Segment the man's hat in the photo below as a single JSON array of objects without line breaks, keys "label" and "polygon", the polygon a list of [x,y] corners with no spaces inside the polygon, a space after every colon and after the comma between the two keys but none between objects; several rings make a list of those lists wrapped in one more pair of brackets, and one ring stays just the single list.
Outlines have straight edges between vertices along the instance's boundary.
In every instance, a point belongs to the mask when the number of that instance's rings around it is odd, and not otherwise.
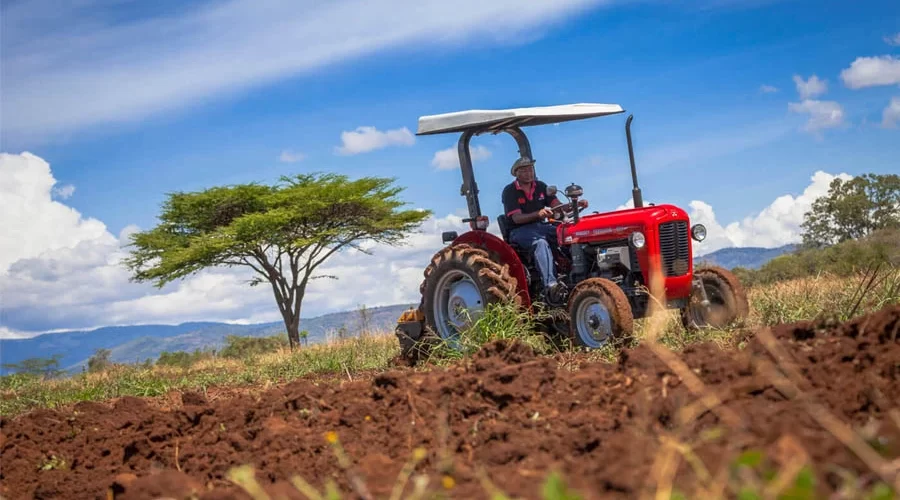
[{"label": "man's hat", "polygon": [[511,168],[511,175],[515,176],[516,170],[520,167],[528,166],[532,166],[535,164],[534,160],[523,157],[519,157],[513,164]]}]

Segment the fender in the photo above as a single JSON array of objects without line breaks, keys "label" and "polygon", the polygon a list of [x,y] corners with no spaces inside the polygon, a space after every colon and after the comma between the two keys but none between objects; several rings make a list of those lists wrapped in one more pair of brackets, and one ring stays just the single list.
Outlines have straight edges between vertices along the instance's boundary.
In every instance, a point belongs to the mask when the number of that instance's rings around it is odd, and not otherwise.
[{"label": "fender", "polygon": [[452,244],[459,244],[463,243],[480,247],[488,251],[497,254],[501,263],[509,266],[510,275],[517,280],[517,290],[522,299],[522,304],[526,309],[530,309],[531,302],[527,284],[527,280],[524,266],[515,251],[502,239],[484,230],[473,230],[462,234],[455,239]]}]

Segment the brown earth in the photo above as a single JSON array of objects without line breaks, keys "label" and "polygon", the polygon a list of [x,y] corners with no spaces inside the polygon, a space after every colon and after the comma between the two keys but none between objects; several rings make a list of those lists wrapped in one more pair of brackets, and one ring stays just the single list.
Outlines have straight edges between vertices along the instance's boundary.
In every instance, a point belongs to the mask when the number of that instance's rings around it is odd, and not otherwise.
[{"label": "brown earth", "polygon": [[[469,364],[429,371],[398,369],[359,380],[316,384],[304,379],[257,394],[241,394],[209,402],[200,394],[184,394],[182,405],[165,409],[128,396],[111,404],[80,403],[65,411],[39,410],[12,419],[0,418],[0,493],[5,498],[186,498],[193,490],[199,498],[251,498],[225,478],[230,467],[250,463],[273,498],[306,498],[286,482],[297,473],[318,488],[331,478],[345,491],[351,491],[348,476],[360,478],[375,498],[388,498],[401,469],[417,446],[428,451],[417,471],[430,474],[430,488],[442,489],[444,474],[454,479],[448,494],[455,498],[487,498],[478,473],[482,469],[496,486],[510,495],[538,499],[548,470],[559,470],[569,485],[588,498],[613,497],[635,498],[668,484],[665,437],[690,444],[701,465],[671,453],[675,489],[696,498],[697,487],[730,480],[729,466],[744,449],[764,451],[773,468],[790,469],[792,459],[808,457],[815,471],[819,492],[826,496],[840,487],[846,471],[869,483],[879,478],[869,466],[822,425],[826,420],[809,405],[816,404],[874,444],[864,448],[879,461],[897,460],[900,448],[900,305],[841,325],[802,323],[780,326],[771,330],[786,358],[779,363],[793,368],[777,372],[797,380],[802,394],[772,381],[760,360],[775,361],[764,346],[765,335],[753,336],[744,350],[728,354],[711,344],[691,346],[679,356],[689,372],[672,369],[646,345],[623,352],[617,364],[588,363],[560,367],[560,359],[538,357],[520,344],[495,343],[486,347]],[[698,407],[697,380],[724,403],[683,420],[681,411]],[[354,466],[349,474],[343,471],[324,435],[334,430]],[[54,456],[66,463],[38,470]],[[881,475],[896,473],[898,461]]]}]

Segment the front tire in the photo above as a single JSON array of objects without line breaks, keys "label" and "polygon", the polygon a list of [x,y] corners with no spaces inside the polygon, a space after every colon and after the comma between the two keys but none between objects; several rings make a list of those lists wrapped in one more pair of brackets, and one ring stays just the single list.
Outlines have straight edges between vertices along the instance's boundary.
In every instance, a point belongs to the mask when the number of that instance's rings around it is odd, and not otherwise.
[{"label": "front tire", "polygon": [[629,301],[620,287],[610,280],[601,278],[590,278],[579,283],[571,293],[568,302],[569,324],[569,337],[575,346],[597,349],[611,344],[621,345],[630,341],[633,334],[633,315]]},{"label": "front tire", "polygon": [[682,325],[689,330],[695,330],[703,328],[723,328],[737,321],[746,319],[749,314],[749,303],[744,289],[737,277],[729,271],[719,266],[711,266],[696,270],[694,274],[701,282],[709,301],[708,309],[701,304],[702,297],[696,290],[692,295],[689,305],[681,310]]},{"label": "front tire", "polygon": [[507,265],[502,265],[490,259],[490,255],[484,250],[464,243],[447,247],[436,253],[431,262],[424,272],[425,278],[420,288],[423,298],[422,306],[426,329],[423,335],[424,351],[430,351],[436,344],[443,343],[454,349],[459,347],[459,334],[477,320],[488,305],[508,301],[521,305],[521,298],[517,293],[517,280],[511,276]]}]

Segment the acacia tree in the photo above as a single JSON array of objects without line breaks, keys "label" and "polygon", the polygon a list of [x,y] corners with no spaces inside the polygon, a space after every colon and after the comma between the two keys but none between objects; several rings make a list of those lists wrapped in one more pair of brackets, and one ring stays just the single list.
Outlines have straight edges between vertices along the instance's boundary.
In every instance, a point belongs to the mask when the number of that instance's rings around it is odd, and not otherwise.
[{"label": "acacia tree", "polygon": [[880,175],[874,174],[864,174],[847,181],[837,178],[830,183],[828,194],[814,201],[802,224],[804,247],[821,247],[867,236],[876,231],[893,228],[900,228],[900,176],[893,174]]},{"label": "acacia tree", "polygon": [[269,283],[285,325],[292,349],[300,341],[299,322],[302,301],[311,280],[328,276],[314,275],[315,270],[332,255],[344,248],[354,248],[366,254],[372,253],[359,246],[364,241],[394,245],[401,244],[406,235],[432,214],[427,210],[398,210],[406,204],[395,198],[404,189],[393,185],[393,179],[372,177],[350,180],[338,174],[303,174],[292,177],[282,177],[279,183],[270,186],[254,183],[212,188],[198,192],[169,194],[164,203],[158,227],[131,235],[131,246],[136,247],[124,263],[133,272],[132,281],[150,281],[160,288],[167,283],[215,266],[245,266],[255,273],[249,284]]}]

